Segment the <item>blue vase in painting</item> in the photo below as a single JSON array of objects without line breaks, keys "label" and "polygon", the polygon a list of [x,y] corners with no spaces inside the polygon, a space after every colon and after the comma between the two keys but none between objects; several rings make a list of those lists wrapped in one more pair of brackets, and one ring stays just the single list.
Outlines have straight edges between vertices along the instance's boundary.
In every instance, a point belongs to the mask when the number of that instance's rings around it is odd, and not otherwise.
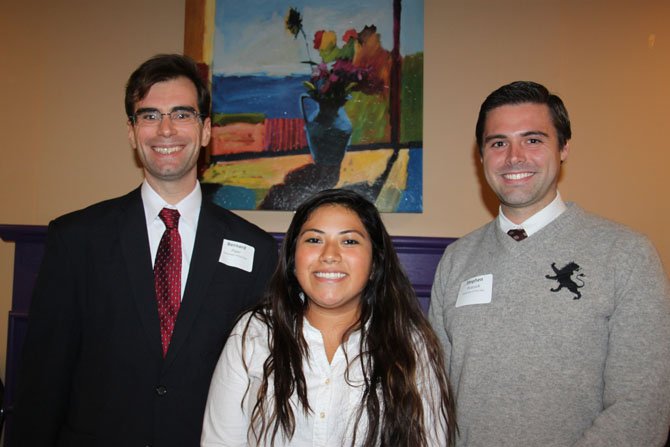
[{"label": "blue vase in painting", "polygon": [[[306,136],[312,158],[317,165],[336,166],[341,164],[351,137],[353,127],[344,107],[327,102],[317,102],[307,94],[302,94],[300,98],[300,106],[305,122]],[[308,113],[305,108],[305,102],[308,98],[316,104],[316,108]]]}]

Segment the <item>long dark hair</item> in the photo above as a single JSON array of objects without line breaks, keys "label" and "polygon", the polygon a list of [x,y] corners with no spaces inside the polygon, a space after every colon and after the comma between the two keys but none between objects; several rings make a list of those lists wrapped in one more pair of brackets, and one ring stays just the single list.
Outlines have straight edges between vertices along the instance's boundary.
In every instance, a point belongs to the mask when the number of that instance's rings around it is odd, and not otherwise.
[{"label": "long dark hair", "polygon": [[[303,359],[309,355],[307,344],[302,334],[303,318],[308,302],[298,298],[302,290],[294,272],[296,244],[303,225],[314,211],[325,205],[338,205],[355,212],[368,232],[372,245],[372,265],[370,279],[361,296],[360,319],[345,333],[344,339],[354,330],[361,330],[360,353],[350,364],[362,370],[365,379],[363,396],[355,420],[367,422],[362,439],[352,441],[364,446],[428,446],[428,430],[437,430],[440,425],[446,428],[448,444],[453,445],[456,429],[454,403],[445,369],[444,355],[440,344],[421,310],[410,282],[402,268],[376,207],[355,192],[341,189],[323,191],[311,197],[298,208],[285,236],[278,266],[269,284],[264,300],[251,313],[267,325],[270,354],[264,364],[262,381],[251,417],[250,431],[256,439],[273,444],[280,431],[286,439],[291,439],[295,430],[295,417],[290,404],[290,397],[296,394],[299,408],[306,414],[311,411],[304,374],[302,369]],[[422,396],[417,385],[426,376],[434,377],[434,395]],[[432,400],[436,420],[427,424],[424,414],[423,399]],[[270,380],[274,386],[274,394],[268,395]],[[355,422],[354,437],[360,423]]]}]

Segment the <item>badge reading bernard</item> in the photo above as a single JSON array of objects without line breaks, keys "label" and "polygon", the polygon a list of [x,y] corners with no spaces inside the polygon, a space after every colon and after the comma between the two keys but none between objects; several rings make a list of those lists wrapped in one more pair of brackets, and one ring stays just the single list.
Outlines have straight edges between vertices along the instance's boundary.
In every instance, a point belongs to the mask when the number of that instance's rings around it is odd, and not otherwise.
[{"label": "badge reading bernard", "polygon": [[255,248],[247,244],[240,242],[224,239],[223,241],[221,254],[219,260],[219,262],[229,266],[239,268],[247,272],[251,272],[252,271]]}]

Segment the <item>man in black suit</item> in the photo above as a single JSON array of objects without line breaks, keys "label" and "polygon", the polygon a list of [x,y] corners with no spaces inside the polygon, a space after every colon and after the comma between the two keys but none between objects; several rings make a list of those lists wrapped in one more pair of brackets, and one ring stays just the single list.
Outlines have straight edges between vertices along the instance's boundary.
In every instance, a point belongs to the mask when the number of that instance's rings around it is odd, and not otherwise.
[{"label": "man in black suit", "polygon": [[[203,200],[195,169],[200,149],[210,141],[211,125],[209,116],[210,95],[192,60],[178,55],[159,55],[145,62],[131,76],[125,89],[129,139],[143,165],[145,180],[139,188],[122,197],[102,202],[51,221],[44,258],[31,305],[10,446],[188,447],[199,445],[203,414],[212,371],[238,313],[258,300],[276,264],[277,250],[272,236],[228,211]],[[165,220],[164,212],[174,217],[176,225]],[[173,271],[169,277],[163,277],[159,270]]]}]

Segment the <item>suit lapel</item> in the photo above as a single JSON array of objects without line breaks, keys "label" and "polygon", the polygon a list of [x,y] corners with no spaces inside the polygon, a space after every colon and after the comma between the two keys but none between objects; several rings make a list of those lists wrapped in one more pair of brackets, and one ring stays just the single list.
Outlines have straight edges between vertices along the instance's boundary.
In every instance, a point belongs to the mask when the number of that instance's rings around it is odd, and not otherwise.
[{"label": "suit lapel", "polygon": [[152,267],[145,215],[139,188],[129,194],[124,217],[120,225],[120,239],[134,298],[140,318],[148,339],[150,348],[157,356],[162,357],[159,324]]},{"label": "suit lapel", "polygon": [[188,334],[205,299],[207,287],[216,269],[221,250],[226,228],[225,222],[215,216],[211,207],[216,206],[209,203],[203,198],[188,277],[176,323],[168,351],[164,368],[169,367],[187,338]]}]

